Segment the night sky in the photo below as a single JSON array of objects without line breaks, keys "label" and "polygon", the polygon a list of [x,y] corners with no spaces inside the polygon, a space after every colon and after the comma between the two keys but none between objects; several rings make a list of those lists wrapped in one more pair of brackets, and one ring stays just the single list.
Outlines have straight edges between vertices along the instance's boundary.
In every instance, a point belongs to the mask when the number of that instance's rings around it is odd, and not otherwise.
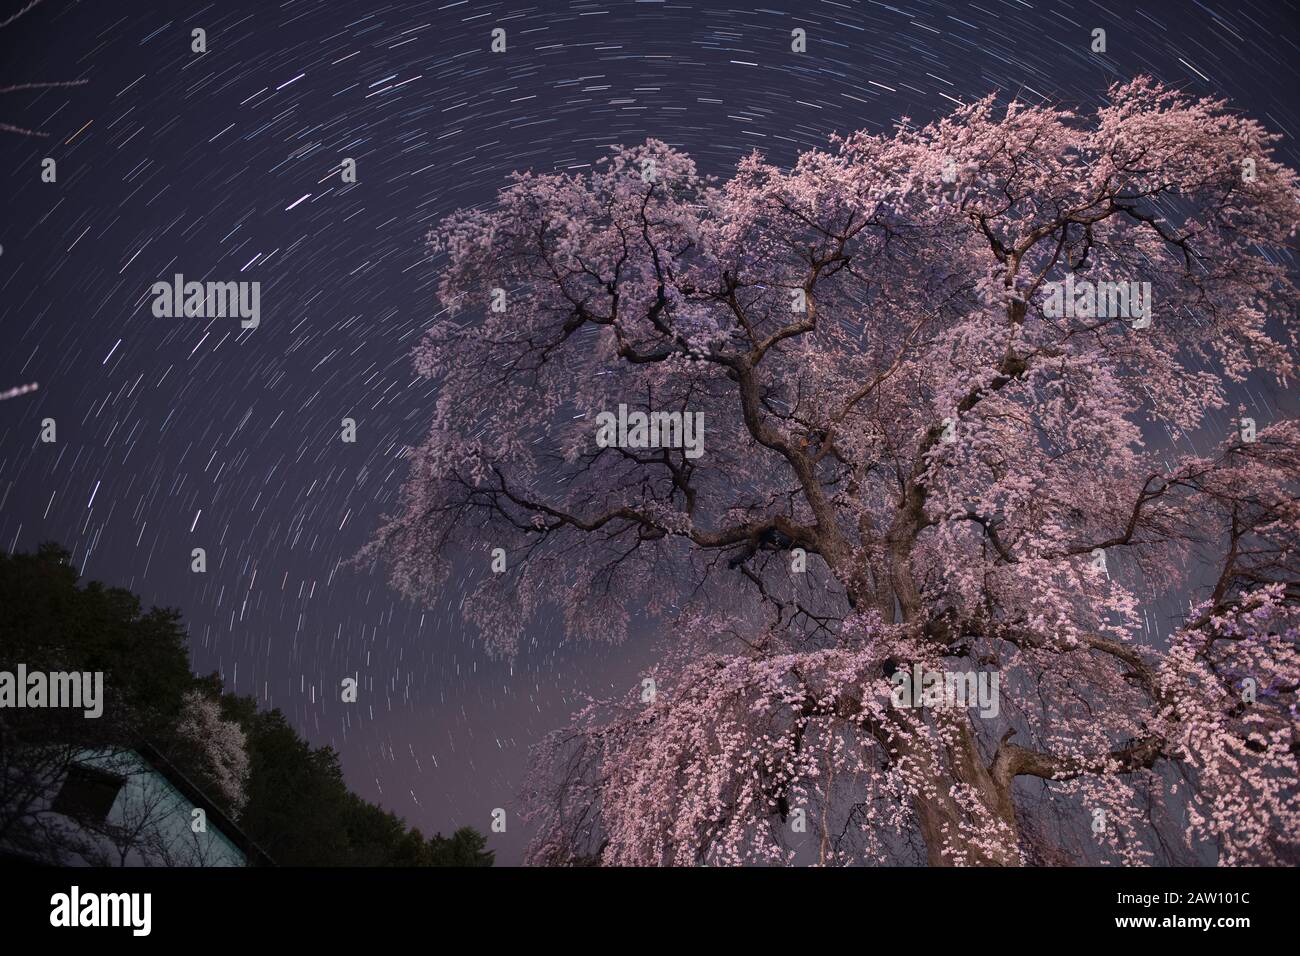
[{"label": "night sky", "polygon": [[[425,249],[426,232],[453,209],[490,203],[511,170],[585,170],[612,145],[657,137],[690,153],[707,173],[723,175],[754,147],[782,166],[837,131],[886,130],[904,115],[921,124],[989,91],[1092,109],[1109,84],[1144,72],[1196,94],[1220,94],[1286,138],[1279,158],[1300,167],[1300,4],[1286,0],[1241,3],[849,2],[814,0],[749,9],[686,3],[366,3],[353,0],[210,3],[46,0],[0,30],[0,86],[82,80],[84,85],[0,93],[0,123],[48,135],[0,132],[0,391],[37,382],[39,389],[0,401],[0,550],[30,550],[49,539],[68,547],[80,572],[184,612],[197,673],[218,671],[229,689],[282,709],[311,741],[338,749],[349,786],[431,833],[470,824],[487,833],[494,807],[514,808],[529,745],[562,723],[584,696],[622,692],[653,656],[653,633],[622,647],[574,645],[544,620],[515,661],[490,660],[450,606],[418,608],[394,595],[381,572],[345,566],[393,507],[405,470],[402,450],[423,438],[435,388],[414,374],[408,353],[434,315],[438,264]],[[242,330],[238,319],[155,318],[150,286],[179,272],[192,279],[260,281],[260,327]],[[512,816],[509,832],[489,836],[501,864],[519,862],[526,836]],[[360,703],[339,703],[340,679],[360,676]],[[191,548],[207,549],[207,574],[190,572]],[[357,442],[339,441],[341,418],[357,420]],[[507,30],[507,52],[489,52],[493,27]],[[358,182],[341,182],[341,158],[357,160]],[[807,53],[790,52],[793,28],[807,30]],[[42,419],[56,419],[58,441],[40,442]],[[57,160],[57,182],[41,182],[42,158]],[[191,52],[192,29],[205,29],[208,53]],[[1095,27],[1106,29],[1108,53],[1090,51]],[[27,4],[0,0],[0,23]]]}]

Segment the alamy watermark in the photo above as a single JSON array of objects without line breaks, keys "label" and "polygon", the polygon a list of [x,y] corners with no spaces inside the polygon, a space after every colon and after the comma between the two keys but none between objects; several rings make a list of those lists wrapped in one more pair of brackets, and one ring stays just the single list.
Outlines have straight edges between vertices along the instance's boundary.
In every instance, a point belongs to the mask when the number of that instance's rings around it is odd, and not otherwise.
[{"label": "alamy watermark", "polygon": [[154,296],[152,312],[155,317],[164,318],[195,317],[217,318],[238,317],[242,319],[241,326],[247,329],[257,328],[260,323],[260,281],[195,282],[186,282],[182,274],[176,273],[172,282],[160,281],[153,284],[150,291]]},{"label": "alamy watermark", "polygon": [[1151,323],[1151,282],[1107,281],[1092,282],[1087,280],[1076,282],[1072,273],[1063,280],[1045,283],[1044,314],[1050,318],[1110,318],[1121,317],[1133,320],[1132,325],[1134,329],[1148,328]]},{"label": "alamy watermark", "polygon": [[1000,678],[998,672],[952,671],[924,670],[920,664],[914,664],[911,670],[901,669],[894,672],[890,679],[892,685],[891,700],[894,706],[902,708],[965,708],[977,706],[981,717],[996,718],[1000,712],[999,695]]},{"label": "alamy watermark", "polygon": [[619,404],[617,414],[607,411],[599,413],[596,417],[597,428],[596,441],[599,448],[614,447],[630,449],[663,448],[682,448],[686,458],[695,459],[703,455],[703,412],[628,412],[626,404]]},{"label": "alamy watermark", "polygon": [[57,928],[70,927],[129,927],[135,937],[148,936],[151,931],[151,893],[145,892],[116,893],[100,892],[83,892],[74,884],[67,893],[56,893],[51,898],[50,925]]},{"label": "alamy watermark", "polygon": [[28,672],[26,664],[18,664],[15,672],[0,670],[0,708],[65,708],[82,709],[84,717],[93,719],[101,716],[103,711],[103,672]]}]

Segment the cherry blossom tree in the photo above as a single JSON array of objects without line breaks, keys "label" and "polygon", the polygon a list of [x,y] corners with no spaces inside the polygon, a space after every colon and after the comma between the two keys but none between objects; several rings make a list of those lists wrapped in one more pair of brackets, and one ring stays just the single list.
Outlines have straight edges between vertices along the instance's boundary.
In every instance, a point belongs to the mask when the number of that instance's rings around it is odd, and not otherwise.
[{"label": "cherry blossom tree", "polygon": [[[926,862],[937,865],[1190,861],[1293,863],[1299,838],[1296,725],[1300,423],[1280,413],[1256,422],[1236,407],[1244,383],[1288,382],[1297,356],[1292,258],[1298,217],[1296,175],[1273,159],[1275,136],[1218,100],[1195,99],[1143,78],[1116,87],[1093,113],[985,98],[927,126],[839,137],[783,170],[752,154],[722,183],[702,177],[689,157],[657,140],[621,149],[582,175],[517,173],[492,207],[452,214],[431,238],[442,258],[441,312],[414,353],[418,370],[439,384],[429,437],[413,451],[401,503],[363,555],[385,560],[395,585],[421,601],[464,588],[458,604],[495,653],[516,654],[528,623],[554,607],[570,636],[615,641],[646,633],[666,636],[662,662],[622,699],[592,702],[539,747],[527,788],[536,863],[666,864]],[[596,416],[619,409],[703,414],[703,453],[596,442]],[[997,673],[998,706],[985,712],[936,696],[899,701],[900,674]]]},{"label": "cherry blossom tree", "polygon": [[193,751],[192,759],[201,769],[201,774],[215,789],[225,806],[230,808],[232,816],[237,818],[247,802],[246,786],[249,772],[246,735],[238,722],[223,718],[219,701],[198,690],[190,690],[184,695],[182,712],[176,730],[179,742]]}]

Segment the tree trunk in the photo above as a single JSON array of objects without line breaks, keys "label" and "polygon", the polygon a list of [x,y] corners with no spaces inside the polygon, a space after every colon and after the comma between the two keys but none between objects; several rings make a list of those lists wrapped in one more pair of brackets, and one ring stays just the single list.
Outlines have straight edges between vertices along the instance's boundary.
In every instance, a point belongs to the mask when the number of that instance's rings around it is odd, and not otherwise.
[{"label": "tree trunk", "polygon": [[[881,742],[905,772],[915,791],[913,805],[931,866],[973,865],[1020,866],[1019,833],[1009,783],[1004,789],[994,780],[979,753],[969,715],[962,709],[897,710]],[[900,620],[923,632],[930,620],[911,565],[911,555],[924,520],[923,456],[919,454],[879,555],[863,555],[841,582],[856,607],[872,599],[886,620]],[[943,731],[943,743],[934,743],[923,727],[927,714]],[[876,582],[875,588],[864,587],[864,581]],[[937,438],[937,430],[928,438],[931,445]]]},{"label": "tree trunk", "polygon": [[[981,759],[969,725],[969,717],[962,711],[939,712],[939,720],[946,722],[957,734],[956,746],[944,747],[942,755],[934,754],[929,747],[906,738],[916,730],[901,729],[893,747],[908,770],[919,775],[919,787],[912,801],[931,866],[977,865],[982,866],[1017,866],[1021,864],[1019,849],[1019,831],[1010,794],[995,783]],[[966,794],[964,804],[952,792],[959,785]]]}]

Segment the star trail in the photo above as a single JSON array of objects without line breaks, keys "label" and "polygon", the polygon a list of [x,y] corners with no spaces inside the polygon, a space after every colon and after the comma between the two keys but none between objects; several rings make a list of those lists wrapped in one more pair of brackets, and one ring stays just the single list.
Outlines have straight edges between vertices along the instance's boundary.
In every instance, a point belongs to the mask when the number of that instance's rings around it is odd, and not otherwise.
[{"label": "star trail", "polygon": [[[47,539],[68,547],[82,576],[134,589],[146,603],[177,607],[187,621],[196,672],[218,672],[229,689],[281,709],[311,741],[338,749],[349,786],[431,833],[470,824],[487,833],[493,808],[514,806],[529,746],[561,723],[583,698],[629,687],[652,653],[647,640],[611,647],[566,642],[558,622],[541,622],[513,661],[489,657],[452,606],[419,607],[397,596],[381,571],[351,562],[398,499],[409,447],[422,441],[437,388],[415,373],[409,352],[435,316],[439,263],[427,249],[426,234],[456,208],[490,205],[512,171],[587,171],[612,146],[657,138],[690,154],[705,173],[722,177],[755,148],[781,166],[835,134],[927,122],[987,93],[1094,108],[1110,84],[1144,73],[1197,95],[1223,95],[1284,139],[1277,158],[1299,166],[1300,9],[1295,2],[835,2],[820,0],[750,9],[674,2],[573,3],[155,2],[8,2],[0,7],[0,489],[0,549],[31,550]],[[173,281],[257,283],[261,321],[156,312],[152,286]],[[501,863],[519,862],[526,835],[515,830],[490,837]],[[355,675],[363,692],[357,707],[338,703],[339,679]],[[339,442],[340,421],[354,420],[356,442]],[[193,548],[205,549],[206,573],[191,571]],[[1090,49],[1095,28],[1106,30],[1107,53]],[[806,31],[806,52],[792,52],[793,30]],[[45,420],[56,423],[57,441],[41,441]],[[503,30],[504,51],[493,52],[493,30]]]}]

